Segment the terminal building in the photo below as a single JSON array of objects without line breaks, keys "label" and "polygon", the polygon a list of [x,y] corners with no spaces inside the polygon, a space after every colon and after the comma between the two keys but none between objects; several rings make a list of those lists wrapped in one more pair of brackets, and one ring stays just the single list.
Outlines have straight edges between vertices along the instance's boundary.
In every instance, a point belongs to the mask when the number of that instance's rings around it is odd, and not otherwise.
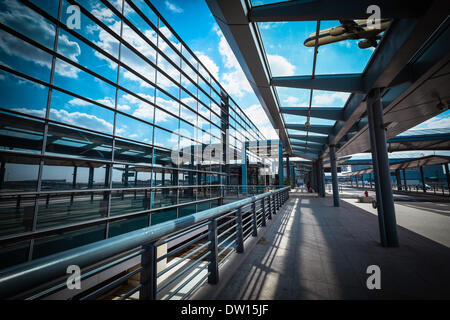
[{"label": "terminal building", "polygon": [[[253,0],[205,0],[277,135],[278,139],[266,137],[149,0],[6,0],[0,2],[0,298],[29,299],[217,299],[402,298],[450,298],[449,211],[433,208],[439,217],[423,215],[425,220],[415,220],[398,208],[396,192],[404,189],[406,197],[416,198],[412,185],[423,189],[424,202],[449,204],[449,154],[394,160],[390,152],[422,150],[450,151],[450,136],[447,127],[438,132],[415,132],[408,130],[448,110],[450,103],[450,3],[438,0],[413,4],[408,1],[375,1],[390,21],[360,73],[322,73],[320,63],[326,57],[317,40],[310,54],[312,69],[301,75],[273,76],[261,24],[309,22],[318,40],[322,26],[347,19],[367,19],[366,8],[372,1],[348,1],[337,9],[330,1],[264,1],[263,6]],[[372,264],[382,264],[389,280],[388,291],[366,291],[364,268]],[[345,104],[333,107],[313,106],[313,95],[325,92],[347,93]],[[83,290],[75,292],[65,287],[68,265],[81,267]],[[309,105],[295,107],[283,105],[283,89],[308,95]],[[371,191],[372,209],[346,200],[363,197],[356,184]],[[241,292],[253,271],[265,275],[255,280],[260,289]],[[253,263],[236,262],[245,250]],[[368,153],[367,159],[351,160],[351,154]],[[421,285],[411,291],[408,285],[417,280]],[[78,12],[79,20],[70,17]]]}]

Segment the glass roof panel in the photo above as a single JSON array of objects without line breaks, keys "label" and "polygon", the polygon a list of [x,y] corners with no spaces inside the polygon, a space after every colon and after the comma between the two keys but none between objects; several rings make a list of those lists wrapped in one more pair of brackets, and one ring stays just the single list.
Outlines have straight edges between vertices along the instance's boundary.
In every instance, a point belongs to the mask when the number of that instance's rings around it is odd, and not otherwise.
[{"label": "glass roof panel", "polygon": [[258,6],[263,5],[276,3],[292,1],[290,0],[251,0],[252,7],[253,6]]},{"label": "glass roof panel", "polygon": [[280,104],[280,107],[308,107],[310,98],[310,90],[306,89],[289,88],[281,87],[275,87],[276,89]]},{"label": "glass roof panel", "polygon": [[327,91],[321,90],[314,90],[313,93],[312,107],[339,107],[343,108],[348,98],[352,94],[344,92]]},{"label": "glass roof panel", "polygon": [[[316,68],[316,75],[329,74],[362,73],[376,48],[371,47],[366,49],[359,49],[358,44],[362,39],[358,40],[346,40],[320,46],[318,49]],[[341,22],[337,21],[321,21],[320,30],[324,30],[330,28],[340,26]]]},{"label": "glass roof panel", "polygon": [[295,21],[293,22],[262,22],[258,23],[258,27],[269,64],[272,76],[280,76],[307,75],[312,73],[313,59],[313,48],[305,47],[303,43],[306,38],[312,33],[316,31],[316,21]]}]

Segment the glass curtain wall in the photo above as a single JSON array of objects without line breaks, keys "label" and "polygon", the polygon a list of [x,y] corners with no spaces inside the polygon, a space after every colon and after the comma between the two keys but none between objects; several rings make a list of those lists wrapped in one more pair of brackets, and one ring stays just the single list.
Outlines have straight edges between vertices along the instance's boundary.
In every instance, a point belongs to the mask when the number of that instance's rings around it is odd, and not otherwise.
[{"label": "glass curtain wall", "polygon": [[227,182],[224,161],[204,159],[195,152],[188,163],[173,163],[171,150],[179,148],[204,151],[208,145],[222,145],[228,128],[233,157],[230,165],[240,164],[239,151],[244,140],[264,140],[263,136],[148,0],[78,0],[0,0],[0,162],[0,268],[37,258],[210,208],[220,204],[222,186]]}]

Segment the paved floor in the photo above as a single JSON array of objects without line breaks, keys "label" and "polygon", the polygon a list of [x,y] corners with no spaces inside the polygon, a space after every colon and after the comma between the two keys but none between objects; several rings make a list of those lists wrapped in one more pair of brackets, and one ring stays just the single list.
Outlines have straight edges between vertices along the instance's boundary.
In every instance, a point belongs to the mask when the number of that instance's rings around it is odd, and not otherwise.
[{"label": "paved floor", "polygon": [[[400,248],[384,248],[378,245],[378,226],[376,216],[343,200],[340,208],[333,208],[331,197],[323,199],[308,195],[291,193],[291,197],[275,222],[221,292],[218,299],[357,299],[450,298],[450,249],[447,247],[400,226],[398,230],[401,244]],[[381,272],[381,290],[367,290],[366,281],[369,276],[366,272],[369,265],[379,265]]]}]

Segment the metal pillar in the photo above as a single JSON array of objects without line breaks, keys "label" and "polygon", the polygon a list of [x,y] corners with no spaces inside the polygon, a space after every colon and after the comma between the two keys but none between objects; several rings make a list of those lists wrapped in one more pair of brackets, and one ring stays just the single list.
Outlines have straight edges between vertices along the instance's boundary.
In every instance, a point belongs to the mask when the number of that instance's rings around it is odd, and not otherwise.
[{"label": "metal pillar", "polygon": [[335,147],[334,145],[330,145],[330,159],[331,167],[332,183],[333,195],[334,207],[338,207],[340,206],[339,199],[339,191],[338,184],[337,171],[336,160],[335,151]]},{"label": "metal pillar", "polygon": [[447,181],[447,185],[450,193],[450,173],[449,164],[447,164],[449,163],[445,164],[445,169]]},{"label": "metal pillar", "polygon": [[397,186],[397,188],[399,191],[402,190],[402,186],[400,173],[400,169],[396,169],[395,171]]},{"label": "metal pillar", "polygon": [[283,149],[281,141],[279,143],[279,149],[278,154],[279,158],[278,160],[279,166],[278,170],[279,186],[282,187],[284,186],[283,166]]},{"label": "metal pillar", "polygon": [[320,158],[317,162],[316,167],[317,184],[317,188],[318,196],[323,197],[325,197],[325,192],[324,175],[323,170],[322,161]]},{"label": "metal pillar", "polygon": [[408,191],[407,183],[406,172],[404,168],[403,170],[403,175],[404,183],[405,191]]},{"label": "metal pillar", "polygon": [[423,192],[426,193],[425,179],[424,176],[423,166],[420,166],[421,181],[422,185]]},{"label": "metal pillar", "polygon": [[386,141],[385,128],[383,117],[383,111],[380,93],[380,88],[372,89],[367,98],[367,109],[369,125],[372,159],[375,177],[375,182],[377,197],[377,203],[381,241],[383,245],[394,247],[399,245],[392,188],[390,176],[390,172]]},{"label": "metal pillar", "polygon": [[242,164],[241,169],[242,167],[241,173],[242,194],[247,194],[247,159],[246,152],[247,144],[244,140],[241,155],[242,153]]},{"label": "metal pillar", "polygon": [[289,156],[286,157],[287,171],[286,169],[287,173],[287,182],[288,186],[291,186],[291,178],[290,165]]}]

